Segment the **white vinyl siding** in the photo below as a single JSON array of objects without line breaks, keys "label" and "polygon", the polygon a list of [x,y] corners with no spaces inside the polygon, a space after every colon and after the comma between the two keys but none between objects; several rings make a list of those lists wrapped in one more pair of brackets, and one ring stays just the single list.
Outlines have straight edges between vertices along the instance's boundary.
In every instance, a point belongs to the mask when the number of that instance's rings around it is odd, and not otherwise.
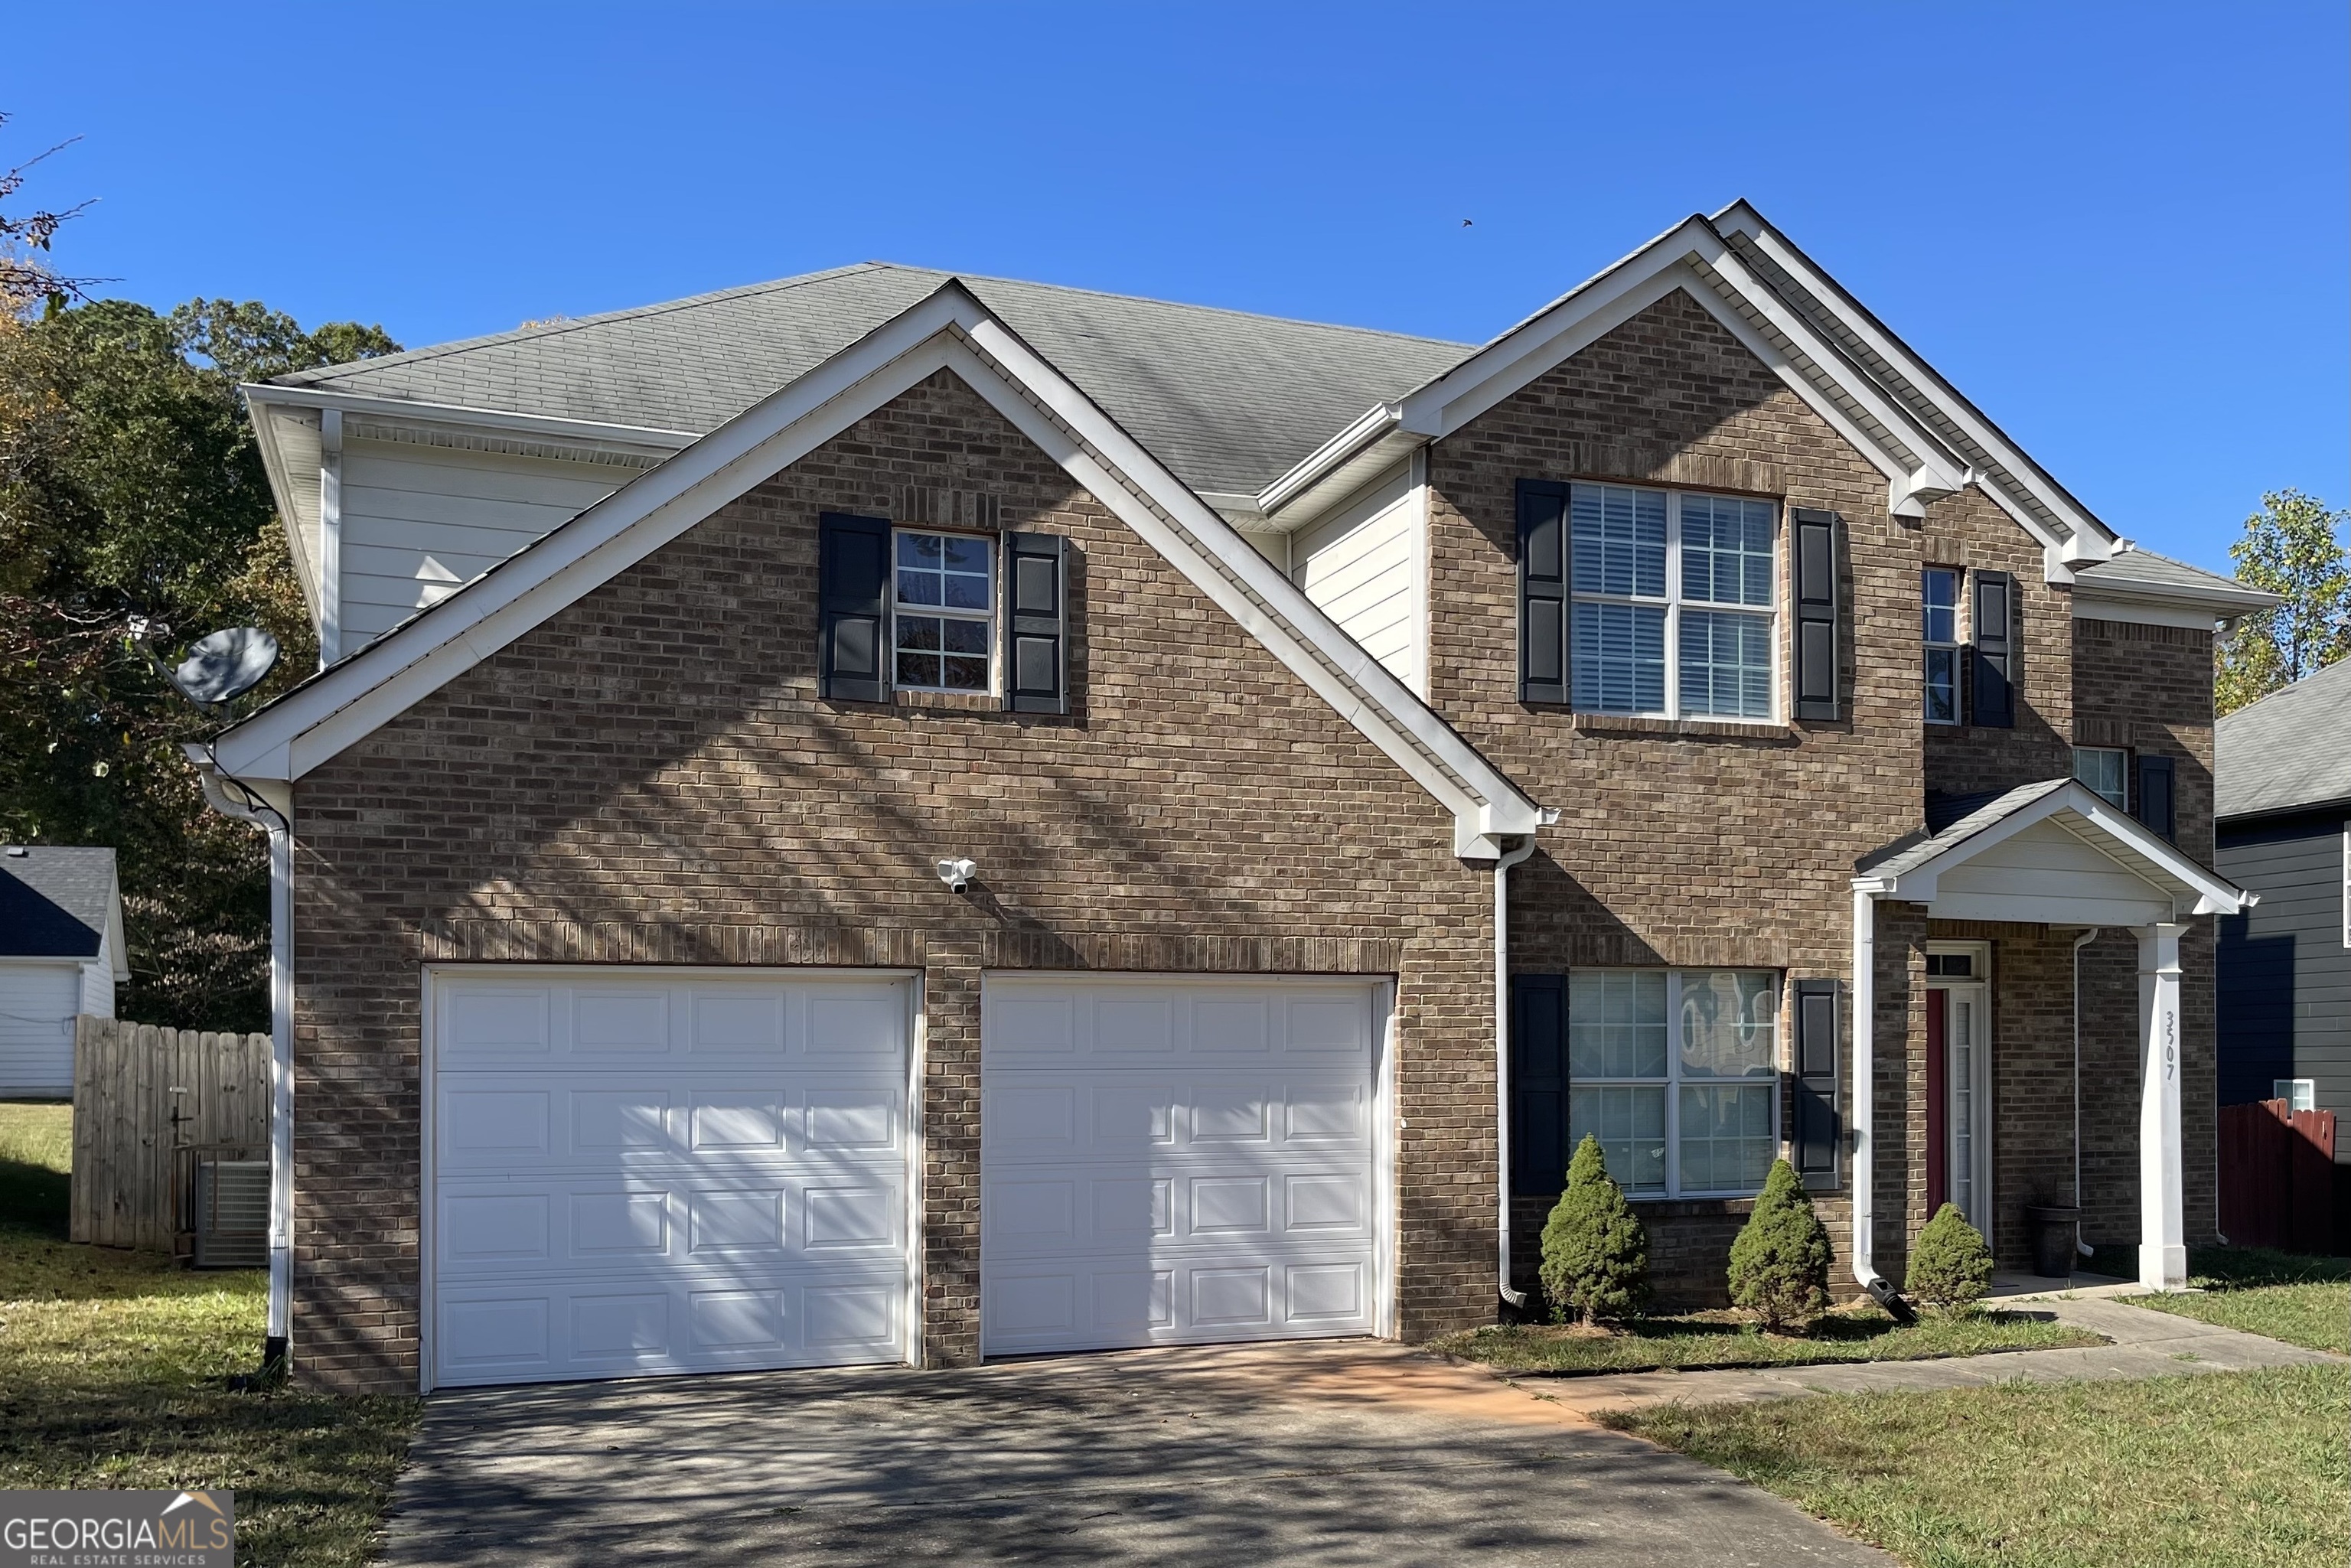
[{"label": "white vinyl siding", "polygon": [[348,442],[343,458],[340,517],[342,652],[345,656],[552,530],[640,474],[634,466],[582,463],[356,438]]},{"label": "white vinyl siding", "polygon": [[1399,469],[1371,487],[1367,495],[1300,538],[1295,580],[1311,601],[1412,690],[1423,689],[1419,493],[1410,486],[1405,470]]},{"label": "white vinyl siding", "polygon": [[82,965],[68,958],[55,963],[0,962],[0,1095],[66,1096],[71,1093],[73,1075],[73,1020],[80,1001]]},{"label": "white vinyl siding", "polygon": [[113,1018],[115,1004],[115,982],[111,958],[103,944],[99,956],[80,966],[78,1011],[98,1018]]}]

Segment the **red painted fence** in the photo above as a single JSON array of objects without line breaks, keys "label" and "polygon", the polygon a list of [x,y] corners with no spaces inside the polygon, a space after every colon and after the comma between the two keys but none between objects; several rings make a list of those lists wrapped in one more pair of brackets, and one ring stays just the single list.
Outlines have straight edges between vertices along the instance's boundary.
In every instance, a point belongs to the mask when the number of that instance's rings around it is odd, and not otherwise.
[{"label": "red painted fence", "polygon": [[2219,1201],[2220,1231],[2231,1244],[2276,1248],[2306,1254],[2332,1252],[2335,1238],[2335,1113],[2320,1111],[2291,1112],[2285,1100],[2271,1101],[2221,1107],[2219,1113]]}]

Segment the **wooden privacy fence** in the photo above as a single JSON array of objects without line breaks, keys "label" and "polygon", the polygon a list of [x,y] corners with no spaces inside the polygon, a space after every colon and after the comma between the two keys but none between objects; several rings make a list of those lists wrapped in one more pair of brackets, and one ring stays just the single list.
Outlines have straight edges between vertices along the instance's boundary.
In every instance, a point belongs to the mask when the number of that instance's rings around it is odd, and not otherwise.
[{"label": "wooden privacy fence", "polygon": [[270,1036],[176,1030],[84,1015],[76,1019],[70,1235],[77,1243],[173,1250],[187,1207],[193,1150],[229,1147],[266,1159],[268,1145]]},{"label": "wooden privacy fence", "polygon": [[2233,1245],[2268,1247],[2311,1254],[2331,1252],[2335,1237],[2336,1115],[2329,1111],[2292,1112],[2284,1100],[2224,1106],[2219,1112],[2219,1188],[2220,1232]]}]

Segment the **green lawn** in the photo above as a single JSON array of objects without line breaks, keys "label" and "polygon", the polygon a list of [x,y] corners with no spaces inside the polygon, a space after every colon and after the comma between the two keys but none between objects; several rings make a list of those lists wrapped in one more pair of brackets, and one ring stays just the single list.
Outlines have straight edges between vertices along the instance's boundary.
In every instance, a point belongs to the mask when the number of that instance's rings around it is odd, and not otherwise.
[{"label": "green lawn", "polygon": [[1733,1472],[1921,1568],[2222,1568],[2344,1563],[2351,1552],[2344,1503],[2351,1484],[2344,1435],[2351,1421],[2351,1367],[2328,1366],[2100,1383],[2005,1385],[1946,1392],[1804,1397],[1750,1406],[1666,1406],[1606,1415],[1601,1419]]},{"label": "green lawn", "polygon": [[364,1563],[419,1411],[413,1398],[347,1398],[310,1392],[229,1393],[225,1378],[256,1367],[264,1332],[266,1278],[257,1272],[187,1272],[153,1255],[74,1245],[63,1239],[70,1111],[65,1106],[0,1103],[0,1489],[222,1486],[236,1490],[238,1563],[326,1567]]},{"label": "green lawn", "polygon": [[1925,1316],[1916,1326],[1901,1327],[1873,1304],[1834,1311],[1816,1322],[1806,1336],[1782,1336],[1759,1333],[1739,1312],[1713,1312],[1636,1320],[1614,1332],[1542,1324],[1487,1327],[1439,1339],[1430,1348],[1513,1373],[1562,1375],[1944,1358],[2011,1350],[2057,1348],[2102,1343],[2097,1334],[2019,1314],[1988,1312],[1964,1317]]},{"label": "green lawn", "polygon": [[2131,1298],[2131,1303],[2260,1334],[2314,1349],[2351,1354],[2351,1259],[2306,1257],[2260,1249],[2216,1248],[2194,1249],[2190,1256],[2190,1281],[2196,1291]]}]

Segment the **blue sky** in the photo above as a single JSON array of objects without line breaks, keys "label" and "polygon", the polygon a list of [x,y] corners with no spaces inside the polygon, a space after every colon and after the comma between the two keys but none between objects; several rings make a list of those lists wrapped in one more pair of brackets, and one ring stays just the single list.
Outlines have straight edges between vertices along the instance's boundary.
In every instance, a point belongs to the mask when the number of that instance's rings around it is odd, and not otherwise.
[{"label": "blue sky", "polygon": [[2291,486],[2351,502],[2346,295],[2351,256],[2344,5],[434,5],[387,6],[53,7],[16,25],[0,76],[7,153],[82,137],[41,169],[28,196],[98,204],[62,237],[60,261],[159,308],[196,294],[260,298],[303,319],[376,319],[411,347],[871,258],[888,259],[1475,340],[1486,338],[1687,214],[1747,195],[2116,528],[2150,547],[2216,568],[2262,490]]}]

